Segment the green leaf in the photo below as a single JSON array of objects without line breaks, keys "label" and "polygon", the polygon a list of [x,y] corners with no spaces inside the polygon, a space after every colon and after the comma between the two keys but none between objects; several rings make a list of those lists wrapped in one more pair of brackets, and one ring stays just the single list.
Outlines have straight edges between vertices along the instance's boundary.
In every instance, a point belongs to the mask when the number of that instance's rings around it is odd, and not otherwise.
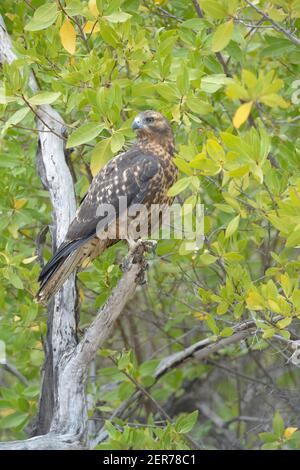
[{"label": "green leaf", "polygon": [[2,132],[3,135],[9,127],[16,125],[19,123],[26,117],[30,110],[30,108],[26,106],[26,107],[21,108],[12,115],[6,122],[1,132]]},{"label": "green leaf", "polygon": [[284,422],[282,417],[279,412],[280,411],[276,411],[276,412],[273,419],[273,426],[274,432],[277,437],[278,438],[282,436],[284,432]]},{"label": "green leaf", "polygon": [[197,421],[198,415],[198,410],[195,410],[195,411],[187,415],[183,415],[179,417],[176,421],[175,426],[175,430],[179,433],[184,434],[190,432],[195,425]]},{"label": "green leaf", "polygon": [[293,232],[289,235],[286,241],[286,246],[289,247],[295,247],[300,245],[300,228],[295,228]]},{"label": "green leaf", "polygon": [[125,12],[115,12],[111,14],[103,17],[106,19],[111,23],[122,23],[126,21],[133,16]]},{"label": "green leaf", "polygon": [[4,87],[0,87],[0,104],[6,104],[10,102],[13,102],[18,100],[18,98],[13,96],[8,96]]},{"label": "green leaf", "polygon": [[260,97],[260,101],[268,106],[273,107],[278,107],[283,108],[285,109],[289,107],[289,103],[285,100],[279,95],[275,93],[271,93],[264,96]]},{"label": "green leaf", "polygon": [[182,96],[186,94],[189,90],[189,74],[188,70],[186,66],[183,66],[177,78],[177,86],[179,91]]},{"label": "green leaf", "polygon": [[261,440],[267,443],[276,442],[278,439],[275,435],[269,432],[263,432],[258,434]]},{"label": "green leaf", "polygon": [[201,0],[201,6],[205,13],[206,14],[213,19],[222,19],[226,17],[228,13],[226,8],[222,3],[217,1],[218,0]]},{"label": "green leaf", "polygon": [[218,258],[208,253],[205,253],[199,256],[199,261],[206,266],[207,265],[213,264],[217,259]]},{"label": "green leaf", "polygon": [[108,23],[108,22],[103,19],[99,19],[100,29],[100,34],[105,42],[111,46],[113,47],[117,47],[119,42],[118,34],[117,33]]},{"label": "green leaf", "polygon": [[48,27],[53,24],[56,19],[58,12],[56,3],[47,3],[38,8],[35,12],[32,19],[25,26],[25,31],[36,31],[44,29]]},{"label": "green leaf", "polygon": [[213,333],[214,335],[218,335],[219,333],[219,329],[212,315],[208,315],[206,320],[205,321],[205,322],[209,328]]},{"label": "green leaf", "polygon": [[220,25],[216,30],[212,38],[212,51],[214,52],[218,52],[224,49],[228,44],[232,37],[234,26],[233,20],[229,20],[229,21],[225,23]]},{"label": "green leaf", "polygon": [[139,368],[140,373],[142,376],[153,375],[160,361],[158,360],[160,359],[151,359],[144,362],[143,363]]},{"label": "green leaf", "polygon": [[177,195],[183,191],[188,187],[191,182],[190,178],[188,177],[184,177],[179,180],[170,188],[168,192],[168,196],[172,197]]},{"label": "green leaf", "polygon": [[214,93],[219,90],[223,86],[228,83],[231,83],[232,80],[227,78],[225,74],[214,74],[212,75],[208,75],[201,78],[201,90],[207,93]]},{"label": "green leaf", "polygon": [[28,99],[29,103],[32,105],[39,105],[50,104],[57,100],[58,98],[61,94],[60,92],[40,92]]},{"label": "green leaf", "polygon": [[111,140],[111,149],[113,153],[117,153],[123,146],[125,141],[124,135],[119,132],[115,132],[112,137]]},{"label": "green leaf", "polygon": [[213,111],[213,108],[210,103],[207,102],[195,96],[188,96],[186,100],[186,104],[191,111],[197,114],[201,115],[205,115]]},{"label": "green leaf", "polygon": [[184,159],[177,157],[174,160],[174,162],[178,169],[184,173],[185,173],[190,176],[194,175],[193,174],[193,170],[189,167],[188,161],[187,163]]},{"label": "green leaf", "polygon": [[109,159],[111,156],[111,138],[107,138],[100,141],[95,147],[92,154],[91,163],[91,170],[93,175],[97,174],[97,173]]},{"label": "green leaf", "polygon": [[213,139],[208,139],[206,144],[206,148],[209,155],[213,160],[217,162],[220,161],[224,161],[225,159],[225,153],[222,146],[215,140]]},{"label": "green leaf", "polygon": [[38,396],[40,392],[39,386],[37,385],[31,385],[24,389],[23,393],[26,398],[34,398]]},{"label": "green leaf", "polygon": [[14,272],[12,271],[10,276],[10,280],[13,286],[18,289],[22,289],[24,288],[23,283],[19,276]]},{"label": "green leaf", "polygon": [[193,29],[194,30],[200,31],[206,27],[208,22],[203,19],[197,18],[192,18],[182,22],[180,25],[181,28]]},{"label": "green leaf", "polygon": [[225,234],[225,238],[229,238],[238,228],[240,219],[240,215],[237,216],[231,220],[226,229]]},{"label": "green leaf", "polygon": [[223,337],[229,337],[233,335],[234,331],[234,329],[230,327],[226,327],[221,331],[220,336]]},{"label": "green leaf", "polygon": [[0,429],[6,429],[15,428],[19,426],[23,423],[25,423],[28,418],[28,414],[26,413],[15,412],[7,416],[1,418],[0,425]]},{"label": "green leaf", "polygon": [[99,135],[104,128],[105,126],[102,124],[90,123],[86,123],[88,124],[84,124],[73,132],[68,139],[67,143],[66,148],[69,148],[77,146],[85,143],[90,141]]},{"label": "green leaf", "polygon": [[124,370],[125,369],[130,365],[132,361],[131,360],[131,351],[126,351],[128,352],[123,352],[118,360],[118,367],[120,370]]},{"label": "green leaf", "polygon": [[268,443],[267,443],[262,446],[262,450],[277,450],[280,446],[280,444],[277,440],[276,442]]}]

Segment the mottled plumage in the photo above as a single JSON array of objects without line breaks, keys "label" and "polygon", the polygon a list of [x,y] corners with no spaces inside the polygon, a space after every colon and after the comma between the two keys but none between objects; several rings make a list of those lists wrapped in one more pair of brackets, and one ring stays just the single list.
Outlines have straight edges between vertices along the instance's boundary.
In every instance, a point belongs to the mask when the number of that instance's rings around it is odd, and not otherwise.
[{"label": "mottled plumage", "polygon": [[98,205],[107,204],[112,204],[117,213],[117,218],[122,216],[118,212],[120,196],[127,196],[127,208],[135,204],[145,204],[148,210],[152,204],[161,204],[170,202],[166,193],[176,180],[177,174],[177,169],[172,160],[174,152],[174,141],[171,128],[167,120],[159,113],[152,111],[146,111],[139,114],[135,119],[132,128],[137,131],[137,140],[130,150],[115,157],[104,166],[94,178],[88,191],[76,213],[75,217],[69,227],[65,240],[53,257],[42,270],[39,277],[40,287],[36,297],[40,301],[47,300],[60,289],[65,281],[74,270],[98,256],[107,248],[119,240],[110,238],[100,239],[96,236],[96,230],[99,235],[99,223],[101,219],[97,213]]}]

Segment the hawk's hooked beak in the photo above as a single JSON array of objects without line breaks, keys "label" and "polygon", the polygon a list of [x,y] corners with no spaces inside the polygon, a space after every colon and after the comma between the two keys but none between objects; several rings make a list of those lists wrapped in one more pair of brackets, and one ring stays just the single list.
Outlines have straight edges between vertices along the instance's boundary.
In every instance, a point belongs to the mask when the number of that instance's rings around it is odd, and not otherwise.
[{"label": "hawk's hooked beak", "polygon": [[137,116],[134,120],[132,124],[132,129],[135,130],[142,129],[143,127],[143,122],[141,117],[139,116]]}]

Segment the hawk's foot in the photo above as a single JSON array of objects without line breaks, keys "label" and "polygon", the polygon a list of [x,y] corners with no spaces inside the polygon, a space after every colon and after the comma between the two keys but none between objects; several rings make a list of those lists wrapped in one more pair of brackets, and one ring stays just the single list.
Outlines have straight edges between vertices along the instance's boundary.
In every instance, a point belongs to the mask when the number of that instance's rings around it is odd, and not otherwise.
[{"label": "hawk's foot", "polygon": [[156,240],[144,240],[140,239],[134,242],[132,240],[128,242],[130,249],[128,255],[124,259],[119,268],[124,272],[128,271],[128,270],[132,264],[140,264],[142,269],[140,270],[143,272],[148,269],[148,264],[144,257],[145,252],[151,253],[155,252],[157,244]]}]

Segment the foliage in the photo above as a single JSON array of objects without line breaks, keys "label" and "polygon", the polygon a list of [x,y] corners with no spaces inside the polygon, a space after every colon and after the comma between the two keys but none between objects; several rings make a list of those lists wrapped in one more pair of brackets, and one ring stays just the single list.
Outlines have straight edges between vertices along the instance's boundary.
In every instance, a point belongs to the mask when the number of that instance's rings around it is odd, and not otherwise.
[{"label": "foliage", "polygon": [[[115,154],[129,145],[134,136],[130,127],[132,119],[139,110],[154,108],[167,116],[176,134],[176,164],[182,174],[170,193],[182,201],[205,204],[205,244],[199,252],[186,251],[185,241],[171,240],[160,241],[149,272],[148,286],[139,290],[120,321],[105,351],[101,351],[92,369],[88,389],[91,417],[94,433],[105,424],[109,439],[98,448],[138,448],[181,449],[190,447],[189,435],[204,448],[299,448],[299,374],[295,358],[299,328],[300,304],[299,272],[300,268],[300,189],[299,78],[300,50],[289,36],[296,36],[300,23],[300,0],[276,0],[254,2],[273,22],[263,18],[248,2],[233,0],[201,0],[198,12],[191,1],[89,0],[32,0],[27,2],[2,0],[0,7],[19,60],[2,68],[0,99],[1,138],[0,165],[1,220],[0,253],[0,339],[5,342],[7,359],[22,375],[21,379],[2,369],[0,379],[0,433],[3,440],[22,438],[31,430],[37,410],[46,321],[45,310],[33,301],[39,268],[36,252],[36,238],[42,228],[51,222],[51,209],[47,193],[43,190],[35,168],[37,141],[35,118],[38,104],[52,104],[66,122],[68,161],[75,179],[78,201],[83,197],[93,175]],[[79,276],[82,330],[90,322],[96,310],[104,303],[120,276],[118,264],[126,249],[117,244]],[[235,325],[253,319],[257,330],[242,343],[230,342],[204,362],[193,360],[172,369],[159,379],[153,377],[160,359],[204,338],[233,338]],[[112,412],[142,387],[152,399],[143,393],[128,415],[111,420]],[[35,76],[41,90],[33,95],[28,86],[31,70]],[[43,255],[50,258],[51,241],[48,235]],[[274,22],[287,31],[287,35],[274,29]]]}]

